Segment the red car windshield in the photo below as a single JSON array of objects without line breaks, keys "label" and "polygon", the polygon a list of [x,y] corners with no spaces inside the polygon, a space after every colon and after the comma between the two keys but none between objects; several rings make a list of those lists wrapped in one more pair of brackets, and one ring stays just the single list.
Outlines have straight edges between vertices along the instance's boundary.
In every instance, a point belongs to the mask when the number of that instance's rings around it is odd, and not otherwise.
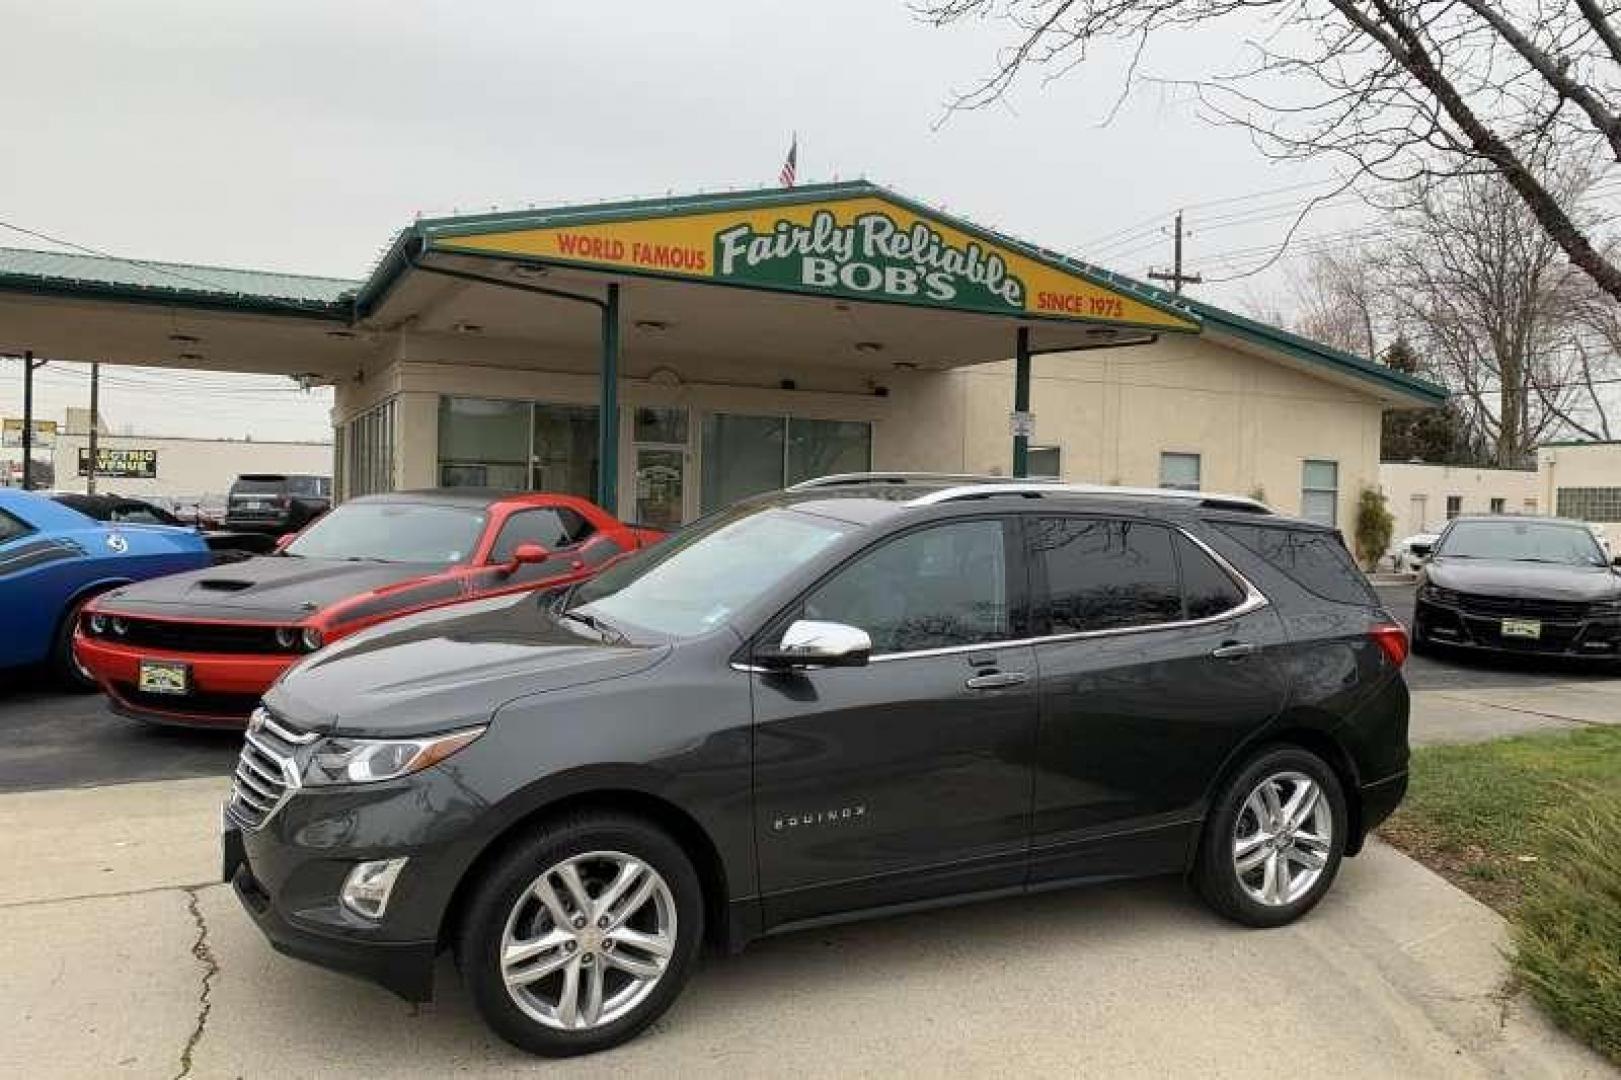
[{"label": "red car windshield", "polygon": [[355,502],[339,506],[309,527],[281,553],[290,557],[447,565],[463,562],[470,558],[484,529],[486,513],[470,506],[415,502]]}]

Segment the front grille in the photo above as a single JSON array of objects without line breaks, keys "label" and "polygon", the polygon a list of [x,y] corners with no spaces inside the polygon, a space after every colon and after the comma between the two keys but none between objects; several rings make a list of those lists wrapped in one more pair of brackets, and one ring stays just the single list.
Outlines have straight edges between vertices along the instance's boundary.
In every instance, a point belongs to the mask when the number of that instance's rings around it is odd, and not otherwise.
[{"label": "front grille", "polygon": [[1456,605],[1467,614],[1500,617],[1556,620],[1565,619],[1581,619],[1595,613],[1588,602],[1552,600],[1541,598],[1513,598],[1460,594]]},{"label": "front grille", "polygon": [[263,707],[253,713],[233,779],[228,811],[245,828],[257,830],[262,827],[299,786],[299,765],[296,755],[298,749],[319,737],[313,732],[303,732],[275,721]]},{"label": "front grille", "polygon": [[116,616],[126,630],[122,635],[112,632],[111,623],[99,634],[86,630],[99,639],[131,645],[186,652],[237,654],[297,654],[299,649],[280,646],[276,639],[276,627],[219,623],[195,623]]}]

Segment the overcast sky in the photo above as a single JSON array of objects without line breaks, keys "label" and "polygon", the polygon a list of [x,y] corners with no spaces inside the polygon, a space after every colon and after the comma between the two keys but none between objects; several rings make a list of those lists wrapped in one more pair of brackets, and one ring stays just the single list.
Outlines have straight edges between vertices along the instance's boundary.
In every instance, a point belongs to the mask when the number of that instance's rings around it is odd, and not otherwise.
[{"label": "overcast sky", "polygon": [[[50,0],[0,0],[6,94],[0,114],[0,221],[117,255],[362,278],[395,230],[418,215],[773,184],[792,132],[799,132],[801,182],[866,177],[973,220],[1138,275],[1169,260],[1170,238],[1155,231],[1180,206],[1190,206],[1189,268],[1227,277],[1264,260],[1258,249],[1282,237],[1291,210],[1328,173],[1268,164],[1240,133],[1202,124],[1187,106],[1141,91],[1108,128],[1099,126],[1120,87],[1123,57],[1106,55],[1047,87],[1029,79],[1006,105],[940,120],[943,100],[988,67],[1006,28],[989,21],[938,31],[914,20],[902,0],[693,0],[599,4],[329,0]],[[112,425],[144,432],[326,438],[330,397],[211,378],[177,389],[130,371],[111,375],[104,405]],[[1206,32],[1150,51],[1146,69],[1161,74],[1206,73],[1236,56],[1242,42]],[[1278,270],[1194,292],[1229,307],[1287,300],[1284,276]],[[42,417],[82,399],[84,376],[65,370],[41,384]],[[18,415],[20,364],[0,365],[0,411]],[[1328,234],[1358,220],[1354,207],[1319,215],[1306,231]],[[0,227],[0,246],[49,247],[45,242]]]}]

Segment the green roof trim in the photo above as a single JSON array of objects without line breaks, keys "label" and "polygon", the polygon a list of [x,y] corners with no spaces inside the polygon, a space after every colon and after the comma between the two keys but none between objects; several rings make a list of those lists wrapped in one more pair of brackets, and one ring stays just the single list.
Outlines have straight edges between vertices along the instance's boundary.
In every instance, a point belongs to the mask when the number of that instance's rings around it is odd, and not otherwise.
[{"label": "green roof trim", "polygon": [[353,309],[352,298],[363,282],[315,276],[27,249],[0,248],[0,290],[56,296],[124,300],[135,302],[207,307],[262,313],[314,316],[348,321]]},{"label": "green roof trim", "polygon": [[322,318],[354,323],[372,313],[433,240],[500,229],[539,228],[683,214],[751,209],[868,196],[886,199],[917,214],[936,218],[957,229],[1164,310],[1312,366],[1352,378],[1420,405],[1439,406],[1448,399],[1445,387],[1210,304],[1168,292],[1093,264],[980,226],[871,182],[859,180],[795,187],[708,193],[420,219],[399,232],[364,281],[76,254],[0,248],[0,291],[63,297],[80,297]]}]

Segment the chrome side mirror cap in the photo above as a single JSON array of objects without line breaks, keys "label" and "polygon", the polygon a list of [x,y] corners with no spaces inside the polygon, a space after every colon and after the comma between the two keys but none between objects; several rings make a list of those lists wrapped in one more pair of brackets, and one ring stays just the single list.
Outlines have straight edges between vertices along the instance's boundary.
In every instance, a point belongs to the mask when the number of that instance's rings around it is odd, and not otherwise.
[{"label": "chrome side mirror cap", "polygon": [[781,668],[806,667],[861,666],[868,663],[872,649],[871,639],[867,631],[841,623],[801,619],[791,623],[776,646],[757,650],[756,659],[762,666]]}]

